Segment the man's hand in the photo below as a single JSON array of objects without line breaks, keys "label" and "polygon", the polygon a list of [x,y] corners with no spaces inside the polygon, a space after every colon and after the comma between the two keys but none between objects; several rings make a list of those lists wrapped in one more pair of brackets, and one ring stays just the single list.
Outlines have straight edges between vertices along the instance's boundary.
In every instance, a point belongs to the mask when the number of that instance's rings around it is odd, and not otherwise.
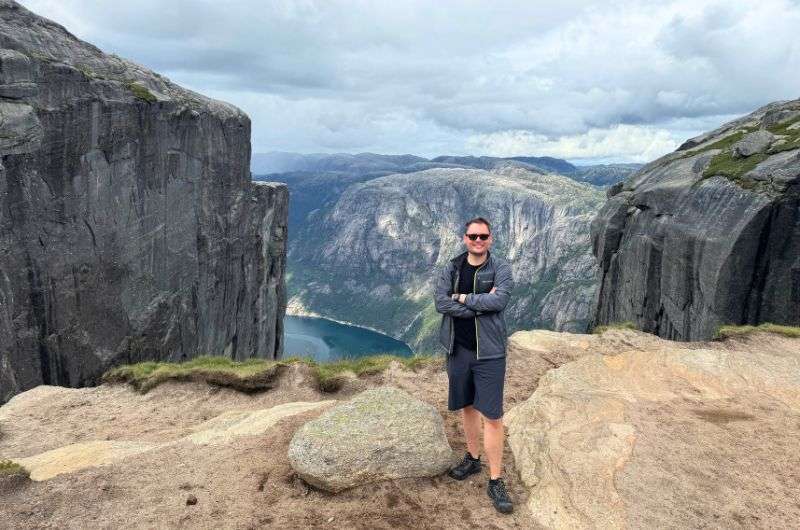
[{"label": "man's hand", "polygon": [[[462,294],[458,295],[457,294],[453,294],[452,296],[454,300],[458,301],[459,303],[464,304],[466,300],[466,294]],[[495,286],[491,288],[490,293],[494,293],[496,290]]]}]

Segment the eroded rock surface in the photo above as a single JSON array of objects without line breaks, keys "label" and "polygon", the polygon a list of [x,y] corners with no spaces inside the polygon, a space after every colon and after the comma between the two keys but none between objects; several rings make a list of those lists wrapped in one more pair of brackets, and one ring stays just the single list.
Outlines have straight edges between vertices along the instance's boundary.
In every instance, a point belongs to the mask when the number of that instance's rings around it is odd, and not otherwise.
[{"label": "eroded rock surface", "polygon": [[638,328],[675,340],[709,340],[719,325],[727,324],[756,324],[767,322],[790,325],[800,325],[800,139],[800,100],[770,104],[747,116],[685,143],[675,152],[645,166],[614,191],[592,224],[592,244],[600,266],[599,287],[592,319],[594,325],[630,321]]},{"label": "eroded rock surface", "polygon": [[282,320],[285,308],[284,271],[288,195],[284,185],[250,182],[250,119],[238,109],[181,88],[160,75],[80,41],[62,27],[31,13],[12,0],[0,0],[0,403],[19,391],[41,384],[77,386],[93,383],[111,365],[150,359],[176,360],[201,354],[223,354],[240,360],[254,356],[272,358],[282,353]]},{"label": "eroded rock surface", "polygon": [[[761,333],[717,343],[675,343],[634,331],[613,331],[589,338],[593,352],[544,374],[533,396],[506,415],[510,443],[521,478],[529,489],[528,507],[535,522],[551,528],[701,528],[790,527],[800,519],[800,507],[796,502],[796,485],[800,477],[800,454],[795,449],[800,430],[800,340]],[[577,343],[574,335],[550,336],[550,342],[562,342],[560,349],[586,350],[585,340]]]},{"label": "eroded rock surface", "polygon": [[347,402],[337,405],[305,425],[294,434],[288,452],[290,464],[306,482],[328,491],[337,492],[347,488],[378,480],[433,476],[443,473],[453,464],[453,453],[445,435],[442,417],[433,407],[396,388],[384,387],[363,392]]}]

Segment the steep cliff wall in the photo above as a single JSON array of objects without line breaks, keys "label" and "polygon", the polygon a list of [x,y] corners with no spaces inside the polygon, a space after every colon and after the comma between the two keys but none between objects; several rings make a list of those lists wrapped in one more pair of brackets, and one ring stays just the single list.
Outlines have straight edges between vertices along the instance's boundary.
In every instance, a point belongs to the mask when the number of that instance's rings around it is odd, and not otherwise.
[{"label": "steep cliff wall", "polygon": [[517,286],[506,315],[509,330],[537,327],[560,330],[585,331],[595,290],[596,267],[589,248],[589,223],[604,199],[600,189],[557,175],[545,175],[514,166],[488,171],[476,169],[437,169],[388,176],[349,186],[333,206],[310,214],[307,228],[297,236],[290,250],[290,310],[297,311],[310,310],[326,316],[373,327],[409,343],[416,351],[438,351],[436,336],[441,316],[433,309],[432,280],[436,270],[464,249],[461,239],[464,221],[480,214],[490,219],[495,239],[493,250],[511,261]]},{"label": "steep cliff wall", "polygon": [[754,324],[765,322],[794,325],[800,324],[800,100],[771,104],[747,116],[685,143],[675,152],[649,164],[623,184],[610,189],[610,198],[592,224],[593,249],[600,265],[600,285],[593,315],[594,325],[630,320],[642,329],[670,339],[693,340],[709,338],[720,324]]},{"label": "steep cliff wall", "polygon": [[165,78],[76,39],[62,27],[33,14],[9,0],[0,0],[0,402],[19,391],[42,383],[75,386],[93,383],[107,366],[147,359],[176,359],[203,354],[224,354],[237,359],[253,356],[273,357],[281,353],[285,295],[283,282],[288,194],[284,185],[250,182],[250,119],[234,107],[178,87]]}]

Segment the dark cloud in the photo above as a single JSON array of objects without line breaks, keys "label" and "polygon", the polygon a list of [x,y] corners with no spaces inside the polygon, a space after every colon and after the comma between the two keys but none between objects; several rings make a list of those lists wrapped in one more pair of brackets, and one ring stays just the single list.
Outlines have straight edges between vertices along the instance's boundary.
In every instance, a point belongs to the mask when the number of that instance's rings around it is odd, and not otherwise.
[{"label": "dark cloud", "polygon": [[201,2],[182,0],[167,3],[142,0],[133,4],[70,0],[22,0],[26,6],[67,26],[71,31],[103,48],[148,66],[193,89],[237,104],[253,117],[253,150],[412,152],[429,156],[443,153],[506,154],[556,154],[574,158],[639,159],[672,149],[685,138],[773,100],[794,98],[800,82],[800,49],[795,33],[800,24],[800,6],[788,0],[765,0],[757,4],[680,0],[671,2],[617,1],[602,4],[564,0],[556,7],[536,2],[447,2],[255,1]]}]

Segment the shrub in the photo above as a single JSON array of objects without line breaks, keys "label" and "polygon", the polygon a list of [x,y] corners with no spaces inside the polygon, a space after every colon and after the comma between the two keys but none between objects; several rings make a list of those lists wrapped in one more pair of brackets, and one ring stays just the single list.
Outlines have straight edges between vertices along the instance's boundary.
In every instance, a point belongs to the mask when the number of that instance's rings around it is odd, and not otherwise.
[{"label": "shrub", "polygon": [[800,338],[800,327],[780,325],[769,323],[763,323],[757,326],[747,325],[724,325],[719,327],[716,331],[713,338],[716,340],[722,340],[736,336],[742,336],[756,332],[765,332],[779,334],[791,338]]},{"label": "shrub", "polygon": [[617,322],[611,323],[604,325],[597,326],[592,330],[592,334],[601,334],[606,331],[614,329],[626,329],[637,330],[636,325],[632,322],[627,321],[623,322]]}]

